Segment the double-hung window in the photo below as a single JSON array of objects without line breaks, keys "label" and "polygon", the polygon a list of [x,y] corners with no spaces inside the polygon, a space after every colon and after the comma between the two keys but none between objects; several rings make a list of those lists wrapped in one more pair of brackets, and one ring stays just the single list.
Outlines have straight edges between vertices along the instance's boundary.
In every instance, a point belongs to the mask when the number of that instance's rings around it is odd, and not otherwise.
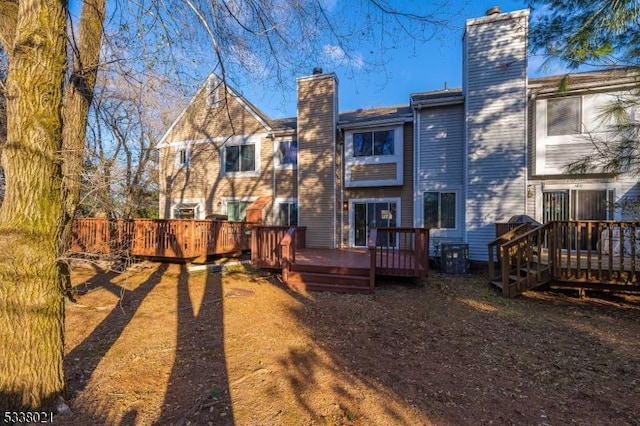
[{"label": "double-hung window", "polygon": [[581,97],[576,96],[572,97],[564,97],[547,100],[547,136],[557,136],[581,134],[581,112],[582,106]]},{"label": "double-hung window", "polygon": [[277,165],[281,168],[297,168],[297,151],[298,153],[297,141],[279,141],[276,153]]},{"label": "double-hung window", "polygon": [[424,227],[432,229],[456,229],[456,192],[424,192]]},{"label": "double-hung window", "polygon": [[358,132],[353,133],[353,153],[354,157],[363,157],[387,155],[394,155],[394,129],[389,130]]},{"label": "double-hung window", "polygon": [[252,172],[256,171],[256,148],[254,144],[247,144],[245,145],[236,145],[226,146],[224,150],[224,169],[225,173],[229,173]]},{"label": "double-hung window", "polygon": [[176,168],[184,168],[189,167],[190,157],[190,151],[188,147],[177,148],[175,155],[175,160]]},{"label": "double-hung window", "polygon": [[227,219],[230,221],[246,221],[246,213],[248,206],[252,203],[249,201],[227,201],[226,205],[227,215]]},{"label": "double-hung window", "polygon": [[298,211],[296,202],[279,202],[278,205],[276,223],[279,226],[297,226],[298,222]]}]

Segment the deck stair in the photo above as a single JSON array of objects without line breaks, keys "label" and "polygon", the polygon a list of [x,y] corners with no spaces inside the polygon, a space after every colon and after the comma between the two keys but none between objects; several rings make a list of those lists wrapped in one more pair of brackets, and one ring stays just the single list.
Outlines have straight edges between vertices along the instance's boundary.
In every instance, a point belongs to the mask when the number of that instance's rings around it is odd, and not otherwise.
[{"label": "deck stair", "polygon": [[489,243],[489,268],[490,282],[500,288],[505,296],[512,297],[531,289],[537,288],[546,284],[551,288],[621,292],[640,292],[640,221],[570,220],[568,221],[552,221],[534,228],[525,224],[518,226],[510,225],[509,229],[501,226],[496,239]]},{"label": "deck stair", "polygon": [[300,291],[325,291],[355,293],[370,293],[370,270],[367,268],[345,267],[334,267],[296,264],[292,264],[288,273],[287,282],[288,286]]},{"label": "deck stair", "polygon": [[[545,239],[550,228],[549,224],[534,228],[529,224],[523,224],[500,236],[489,244],[489,267],[490,283],[502,290],[503,296],[514,297],[526,291],[548,284],[551,280],[550,266],[541,263],[541,244]],[[494,260],[494,249],[501,268],[496,272]]]},{"label": "deck stair", "polygon": [[256,227],[252,236],[252,263],[256,266],[282,270],[282,280],[289,288],[299,291],[326,291],[346,293],[374,293],[376,276],[425,277],[428,273],[428,230],[423,228],[371,228],[369,236],[368,248],[339,249],[317,248],[307,249],[295,226],[284,230],[273,227]]}]

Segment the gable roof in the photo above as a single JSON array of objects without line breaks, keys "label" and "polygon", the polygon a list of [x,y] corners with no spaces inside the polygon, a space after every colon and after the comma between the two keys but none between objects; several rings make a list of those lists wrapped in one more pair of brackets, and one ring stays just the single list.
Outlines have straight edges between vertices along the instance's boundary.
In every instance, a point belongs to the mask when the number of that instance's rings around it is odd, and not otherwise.
[{"label": "gable roof", "polygon": [[287,126],[287,122],[272,119],[227,83],[215,74],[213,72],[203,81],[196,92],[167,130],[160,140],[157,147],[160,148],[168,143],[166,140],[176,126],[183,118],[188,110],[201,95],[210,79],[215,78],[226,88],[226,92],[238,102],[249,114],[253,116],[260,125],[264,127],[267,132],[276,131],[286,131],[291,128]]}]

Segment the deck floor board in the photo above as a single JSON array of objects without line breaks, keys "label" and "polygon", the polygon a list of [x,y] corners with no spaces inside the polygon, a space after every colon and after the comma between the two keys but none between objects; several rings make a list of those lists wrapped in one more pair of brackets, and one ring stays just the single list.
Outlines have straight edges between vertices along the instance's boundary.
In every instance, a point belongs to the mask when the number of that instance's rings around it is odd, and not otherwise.
[{"label": "deck floor board", "polygon": [[369,268],[370,264],[370,258],[369,251],[365,249],[349,248],[351,249],[320,249],[307,248],[296,250],[295,258],[295,264],[334,267],[365,268]]}]

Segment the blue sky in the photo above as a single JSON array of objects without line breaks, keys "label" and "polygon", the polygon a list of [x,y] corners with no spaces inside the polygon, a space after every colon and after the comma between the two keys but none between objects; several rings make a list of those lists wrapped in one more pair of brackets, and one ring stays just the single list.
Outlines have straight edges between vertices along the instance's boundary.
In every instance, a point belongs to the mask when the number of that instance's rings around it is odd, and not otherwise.
[{"label": "blue sky", "polygon": [[[445,30],[428,42],[414,46],[414,42],[408,43],[406,47],[389,52],[389,63],[386,67],[386,72],[378,75],[357,72],[353,75],[343,74],[338,62],[334,68],[323,66],[324,72],[335,72],[339,80],[339,107],[341,112],[355,109],[408,104],[410,93],[442,89],[446,83],[449,88],[462,87],[462,38],[466,19],[484,16],[485,12],[493,6],[500,6],[504,13],[527,8],[526,1],[506,1],[484,0],[470,2],[453,1],[454,6],[463,9],[461,13],[450,20],[450,30]],[[252,102],[270,116],[275,118],[296,116],[296,102],[295,93],[262,93],[257,82],[244,87],[235,87]],[[555,74],[562,71],[557,67],[542,71],[539,66],[544,58],[534,56],[529,59],[529,70],[530,76]],[[362,46],[363,51],[367,51],[368,46]]]}]

